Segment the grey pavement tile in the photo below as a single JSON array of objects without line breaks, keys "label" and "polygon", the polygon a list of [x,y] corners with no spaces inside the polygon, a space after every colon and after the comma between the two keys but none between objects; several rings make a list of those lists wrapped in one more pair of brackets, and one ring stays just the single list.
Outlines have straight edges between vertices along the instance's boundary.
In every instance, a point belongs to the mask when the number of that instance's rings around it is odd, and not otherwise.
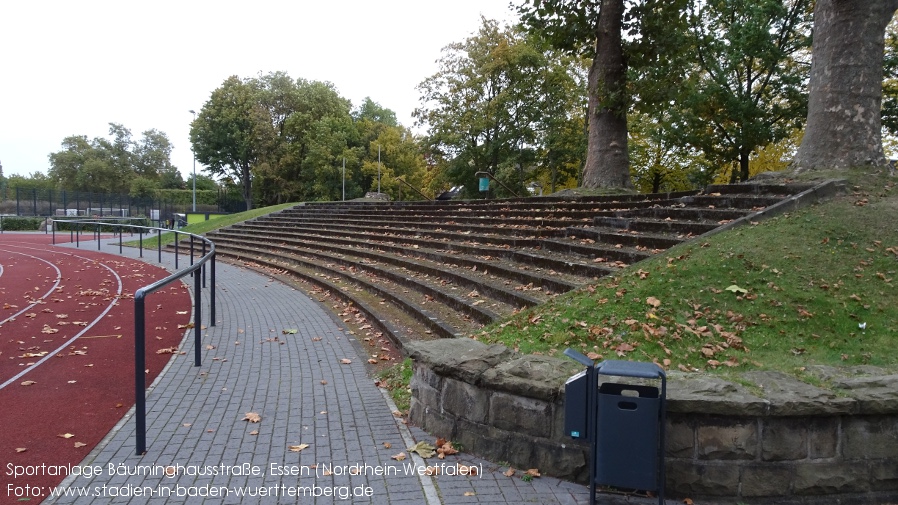
[{"label": "grey pavement tile", "polygon": [[[426,503],[422,480],[389,457],[405,448],[403,436],[382,394],[365,372],[364,351],[320,304],[287,285],[248,270],[217,261],[216,325],[210,326],[208,289],[203,294],[202,367],[193,367],[194,333],[188,332],[181,347],[186,355],[176,356],[147,397],[147,454],[141,457],[134,455],[134,421],[131,417],[110,434],[103,447],[92,454],[95,464],[123,464],[129,467],[148,464],[177,465],[193,469],[214,466],[218,475],[180,475],[176,478],[100,475],[77,486],[140,485],[194,490],[222,485],[231,493],[224,497],[172,496],[148,498],[60,499],[54,503],[183,503],[187,504],[282,503],[348,503],[417,504]],[[468,455],[452,460],[484,466],[484,475],[425,478],[445,503],[587,503],[588,488],[544,477],[531,483],[503,476],[498,466]],[[344,500],[328,497],[239,497],[234,493],[283,485],[294,488],[314,486],[331,489],[335,486],[370,487],[374,496]],[[397,475],[274,476],[269,473],[269,464],[306,466],[366,464],[400,469]],[[234,475],[236,465],[260,468],[261,475]],[[433,441],[432,435],[408,425],[413,440]],[[259,412],[263,421],[251,424],[241,420],[246,412]],[[289,446],[310,444],[299,453],[290,451]],[[171,268],[173,255],[163,254],[164,263]],[[156,254],[145,254],[145,261],[155,264]],[[350,365],[339,364],[342,357],[354,360]],[[104,246],[106,251],[117,254],[118,247]],[[125,249],[124,254],[134,257],[138,251]],[[282,334],[284,329],[297,329],[296,334]],[[390,442],[392,449],[384,449],[383,442]]]}]

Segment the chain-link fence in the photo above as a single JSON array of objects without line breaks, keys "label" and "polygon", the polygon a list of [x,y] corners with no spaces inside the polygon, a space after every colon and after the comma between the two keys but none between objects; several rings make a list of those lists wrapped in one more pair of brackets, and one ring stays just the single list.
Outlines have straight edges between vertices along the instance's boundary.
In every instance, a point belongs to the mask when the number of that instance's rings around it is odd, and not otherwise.
[{"label": "chain-link fence", "polygon": [[[0,215],[16,216],[55,217],[145,217],[155,221],[163,221],[175,218],[175,214],[193,212],[193,200],[189,201],[182,195],[154,198],[150,197],[136,198],[126,194],[114,194],[15,187],[0,190]],[[220,212],[231,213],[245,210],[245,203],[241,197],[232,192],[220,191],[197,191],[196,212]]]}]

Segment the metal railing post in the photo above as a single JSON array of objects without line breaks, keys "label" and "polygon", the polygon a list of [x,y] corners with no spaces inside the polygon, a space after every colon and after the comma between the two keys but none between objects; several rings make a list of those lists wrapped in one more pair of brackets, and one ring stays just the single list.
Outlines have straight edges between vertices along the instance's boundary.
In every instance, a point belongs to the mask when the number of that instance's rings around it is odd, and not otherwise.
[{"label": "metal railing post", "polygon": [[195,366],[197,367],[201,366],[201,285],[200,276],[194,272],[195,287],[194,290],[194,310],[195,356]]},{"label": "metal railing post", "polygon": [[158,262],[160,263],[162,262],[161,235],[161,229],[157,228],[157,236],[158,258]]},{"label": "metal railing post", "polygon": [[174,246],[175,250],[175,270],[178,270],[179,258],[179,232],[174,230],[175,238]]},{"label": "metal railing post", "polygon": [[210,258],[211,265],[210,276],[210,326],[215,326],[216,312],[215,292],[216,282],[216,265],[215,252],[213,251]]},{"label": "metal railing post", "polygon": [[134,297],[135,303],[135,409],[136,431],[136,455],[143,455],[146,451],[146,419],[145,348],[145,296],[142,290],[138,290]]},{"label": "metal railing post", "polygon": [[101,235],[100,231],[102,226],[98,224],[96,227],[97,245],[98,251],[101,251]]},{"label": "metal railing post", "polygon": [[[202,287],[205,288],[206,286],[206,267],[205,263],[201,266],[202,276]],[[202,243],[202,252],[201,257],[204,257],[206,254],[206,244],[205,239]]]},{"label": "metal railing post", "polygon": [[139,239],[139,257],[143,259],[143,229],[142,227],[138,229]]}]

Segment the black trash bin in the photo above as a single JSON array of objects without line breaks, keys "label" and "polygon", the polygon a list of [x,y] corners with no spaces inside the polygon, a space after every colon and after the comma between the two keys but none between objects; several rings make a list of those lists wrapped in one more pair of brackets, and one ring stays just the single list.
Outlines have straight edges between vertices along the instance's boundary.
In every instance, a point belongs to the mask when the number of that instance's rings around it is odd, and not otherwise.
[{"label": "black trash bin", "polygon": [[[664,479],[664,441],[665,419],[666,375],[661,368],[653,363],[607,360],[595,366],[598,377],[595,467],[595,484],[619,488],[656,492],[659,498],[659,503],[663,503]],[[632,379],[647,379],[660,381],[659,387],[642,384],[611,382],[611,377],[624,377]]]}]

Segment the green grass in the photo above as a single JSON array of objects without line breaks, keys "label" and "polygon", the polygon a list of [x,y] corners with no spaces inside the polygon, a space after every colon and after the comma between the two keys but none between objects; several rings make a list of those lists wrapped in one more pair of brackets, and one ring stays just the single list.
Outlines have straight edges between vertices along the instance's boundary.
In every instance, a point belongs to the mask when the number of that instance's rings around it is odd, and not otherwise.
[{"label": "green grass", "polygon": [[718,371],[771,369],[800,374],[810,364],[892,366],[898,364],[898,248],[898,181],[886,176],[848,173],[850,193],[827,203],[677,247],[589,286],[490,326],[472,337],[487,343],[502,343],[523,353],[558,354],[568,346],[599,359],[627,359],[658,362],[672,369]]},{"label": "green grass", "polygon": [[[223,216],[218,218],[188,225],[178,231],[201,235],[220,228],[238,223],[261,216],[273,213],[297,205],[297,203],[287,203],[278,205],[253,209],[249,211]],[[143,248],[152,248],[157,247],[157,237],[154,235],[147,235],[143,240]],[[174,242],[175,238],[175,232],[168,232],[161,234],[160,240],[163,246]],[[139,240],[133,240],[123,244],[127,246],[139,247]]]},{"label": "green grass", "polygon": [[410,407],[411,393],[409,386],[413,371],[412,366],[412,362],[410,358],[406,358],[402,362],[397,364],[378,373],[377,375],[380,380],[380,386],[389,390],[390,394],[398,409],[402,412],[408,412]]}]

